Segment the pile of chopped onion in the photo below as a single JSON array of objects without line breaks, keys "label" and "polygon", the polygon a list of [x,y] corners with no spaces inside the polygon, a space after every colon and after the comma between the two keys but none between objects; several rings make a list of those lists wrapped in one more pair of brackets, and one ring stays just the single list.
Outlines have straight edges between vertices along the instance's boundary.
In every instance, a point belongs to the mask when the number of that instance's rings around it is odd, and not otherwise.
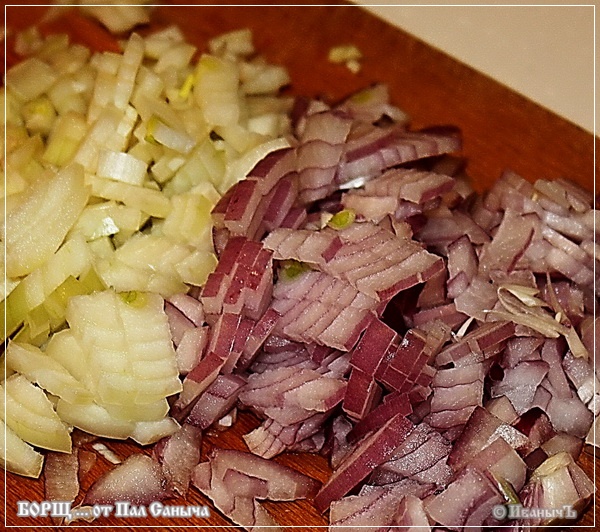
[{"label": "pile of chopped onion", "polygon": [[[211,211],[224,192],[269,152],[289,146],[291,99],[280,95],[280,88],[289,82],[286,71],[256,55],[249,30],[241,30],[217,37],[203,54],[186,41],[178,28],[172,26],[143,38],[133,32],[122,44],[122,53],[94,52],[62,35],[41,36],[34,27],[17,36],[16,49],[24,59],[8,70],[4,89],[6,144],[3,232],[7,251],[3,259],[7,276],[2,301],[6,319],[4,338],[9,340],[3,384],[10,407],[5,420],[14,456],[2,456],[7,468],[20,474],[39,476],[44,456],[30,446],[62,452],[71,451],[69,434],[73,427],[104,437],[131,438],[146,445],[175,432],[179,425],[168,414],[167,398],[180,391],[179,365],[164,305],[166,297],[178,302],[189,287],[201,287],[218,262],[213,244]],[[47,430],[35,431],[42,418],[46,418]],[[190,347],[195,340],[190,334],[184,341]],[[19,420],[22,407],[30,413]],[[101,11],[113,18],[112,8]]]},{"label": "pile of chopped onion", "polygon": [[[318,511],[328,514],[331,530],[342,527],[451,529],[509,526],[518,529],[556,524],[542,518],[501,520],[495,507],[573,508],[581,515],[596,489],[577,461],[600,411],[595,365],[597,282],[596,208],[592,194],[566,180],[529,182],[508,169],[483,196],[471,190],[460,154],[461,133],[450,127],[411,130],[406,115],[390,102],[384,85],[368,88],[342,102],[281,98],[277,92],[289,81],[283,69],[255,57],[248,31],[217,37],[195,63],[195,51],[174,27],[145,38],[133,34],[124,44],[123,54],[93,54],[59,37],[26,36],[28,58],[7,73],[7,226],[7,359],[4,465],[11,471],[37,478],[47,449],[46,479],[49,496],[92,505],[126,499],[139,505],[183,495],[196,488],[227,518],[246,529],[278,525],[261,501],[312,500]],[[89,462],[82,433],[154,444],[152,455],[131,455],[95,483],[81,499],[75,472]],[[216,448],[202,454],[203,432],[234,425],[239,409],[251,412],[261,423],[244,437],[248,452]],[[321,453],[334,471],[324,484],[270,459],[287,451]]]}]

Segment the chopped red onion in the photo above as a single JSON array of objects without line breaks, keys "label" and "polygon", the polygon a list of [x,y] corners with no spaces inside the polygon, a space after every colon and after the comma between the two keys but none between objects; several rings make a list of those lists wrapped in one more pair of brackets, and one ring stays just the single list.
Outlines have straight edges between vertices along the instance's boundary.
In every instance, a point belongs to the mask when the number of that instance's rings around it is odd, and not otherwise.
[{"label": "chopped red onion", "polygon": [[55,452],[46,452],[44,470],[45,486],[45,498],[49,501],[66,501],[73,502],[78,496],[80,487],[79,480],[79,471],[80,467],[79,454],[80,450],[76,446],[70,454]]},{"label": "chopped red onion", "polygon": [[431,530],[429,519],[425,511],[423,501],[414,495],[406,495],[401,500],[395,515],[393,523],[394,529],[398,527],[409,532],[415,532],[422,531],[427,532]]},{"label": "chopped red onion", "polygon": [[311,369],[291,367],[282,367],[259,374],[251,374],[246,384],[239,394],[239,399],[242,403],[265,416],[269,417],[284,425],[290,425],[305,420],[316,412],[325,412],[330,410],[343,399],[346,385],[342,380],[326,377]]},{"label": "chopped red onion", "polygon": [[445,490],[425,502],[425,509],[428,515],[438,523],[451,530],[463,530],[463,527],[474,526],[480,527],[492,517],[492,508],[504,502],[502,495],[491,480],[474,468],[464,468]]},{"label": "chopped red onion", "polygon": [[407,393],[394,392],[385,396],[383,400],[377,407],[370,411],[368,416],[361,418],[347,435],[349,442],[355,442],[359,440],[369,433],[377,429],[391,418],[399,414],[406,416],[412,413],[412,407]]},{"label": "chopped red onion", "polygon": [[333,502],[330,509],[330,530],[339,532],[350,529],[360,527],[361,531],[377,532],[392,524],[398,505],[398,495],[394,490],[387,490],[373,491],[369,493],[344,497]]},{"label": "chopped red onion", "polygon": [[142,505],[155,501],[159,501],[171,496],[171,492],[167,489],[167,480],[158,461],[146,455],[140,454],[133,454],[123,462],[100,477],[87,491],[83,504],[110,504],[119,501],[128,501],[133,504]]},{"label": "chopped red onion", "polygon": [[218,375],[215,379],[199,398],[186,419],[187,423],[197,427],[202,430],[206,429],[215,423],[231,410],[236,404],[240,390],[242,389],[246,382],[241,376],[229,374],[230,375]]},{"label": "chopped red onion", "polygon": [[518,414],[522,414],[531,408],[537,388],[549,371],[549,364],[544,361],[526,361],[520,363],[513,368],[507,368],[504,372],[504,378],[492,387],[492,397],[504,396],[508,397]]},{"label": "chopped red onion", "polygon": [[413,429],[414,425],[399,413],[390,419],[378,430],[360,442],[351,454],[345,458],[316,496],[314,501],[317,509],[323,512],[328,508],[332,501],[337,500],[345,495],[361,481],[376,467],[390,457],[395,449],[410,433]]},{"label": "chopped red onion", "polygon": [[[596,488],[569,454],[563,452],[552,456],[542,463],[533,473],[530,480],[519,493],[519,499],[525,508],[563,509],[567,506],[571,508],[575,516],[580,515],[592,498]],[[517,525],[531,527],[567,524],[574,518],[563,520],[541,516],[534,516],[534,518],[523,521],[517,521]]]},{"label": "chopped red onion", "polygon": [[[248,528],[277,525],[259,501],[313,498],[318,511],[330,510],[330,528],[365,526],[372,531],[498,527],[491,508],[509,501],[516,490],[526,506],[557,505],[552,490],[564,491],[561,499],[583,507],[594,491],[588,478],[573,463],[600,407],[591,359],[598,333],[593,314],[597,289],[594,197],[563,179],[531,183],[508,169],[485,195],[476,194],[467,181],[464,158],[447,156],[461,147],[460,134],[446,127],[411,132],[403,113],[389,103],[386,87],[379,84],[337,105],[298,98],[293,109],[290,147],[269,153],[222,197],[213,210],[213,240],[220,261],[203,286],[164,302],[184,388],[169,412],[183,424],[179,431],[156,444],[155,457],[130,458],[93,486],[85,503],[109,502],[121,498],[140,503],[186,492],[190,481],[235,523]],[[216,448],[207,462],[199,463],[201,430],[233,422],[237,408],[250,409],[262,423],[243,437],[251,453]],[[318,482],[268,459],[287,451],[318,452],[330,460],[334,472],[318,493]]]},{"label": "chopped red onion", "polygon": [[236,450],[214,449],[207,462],[200,463],[194,470],[192,481],[196,487],[211,499],[217,508],[237,524],[249,529],[264,526],[276,526],[277,524],[257,501],[257,499],[282,500],[290,501],[314,496],[319,486],[318,482],[288,467],[252,454]]},{"label": "chopped red onion", "polygon": [[483,324],[474,330],[461,338],[456,342],[443,349],[436,357],[436,365],[441,366],[451,363],[462,366],[472,364],[476,362],[482,362],[501,351],[507,341],[514,333],[514,324],[507,322],[494,322]]},{"label": "chopped red onion", "polygon": [[432,427],[442,430],[464,425],[477,407],[482,405],[483,397],[483,389],[484,369],[482,364],[474,364],[469,366],[438,370],[433,378],[432,387],[433,392],[431,400],[430,412],[425,419]]},{"label": "chopped red onion", "polygon": [[200,450],[202,438],[201,430],[188,423],[184,423],[174,434],[157,442],[153,450],[153,454],[158,460],[162,467],[163,472],[167,480],[167,490],[174,491],[183,496],[187,493],[190,482],[193,469],[200,461]]},{"label": "chopped red onion", "polygon": [[519,449],[529,442],[526,436],[513,429],[499,418],[495,416],[483,407],[477,407],[472,413],[461,434],[454,443],[448,459],[448,463],[456,472],[465,467],[473,457],[484,449],[497,438],[503,438],[514,448]]},{"label": "chopped red onion", "polygon": [[434,484],[438,486],[446,486],[453,476],[453,472],[446,462],[451,449],[451,443],[447,440],[437,431],[433,429],[425,423],[420,423],[396,449],[389,460],[377,467],[368,479],[370,484],[388,484],[408,477],[423,484]]}]

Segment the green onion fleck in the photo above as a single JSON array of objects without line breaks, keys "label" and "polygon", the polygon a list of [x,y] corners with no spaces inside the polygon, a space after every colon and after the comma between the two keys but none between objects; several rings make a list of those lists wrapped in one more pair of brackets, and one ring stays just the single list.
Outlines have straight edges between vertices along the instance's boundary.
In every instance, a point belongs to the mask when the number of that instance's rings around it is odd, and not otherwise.
[{"label": "green onion fleck", "polygon": [[497,483],[497,485],[505,500],[508,504],[519,505],[521,504],[519,497],[511,483],[507,480],[503,478],[493,475]]},{"label": "green onion fleck", "polygon": [[282,262],[281,268],[279,274],[280,278],[284,280],[292,280],[303,274],[303,273],[311,269],[307,264],[299,261],[293,260],[287,260]]},{"label": "green onion fleck", "polygon": [[119,295],[122,300],[129,305],[135,308],[139,308],[143,307],[146,303],[146,294],[142,292],[133,290],[134,291],[130,291],[120,292]]},{"label": "green onion fleck", "polygon": [[327,225],[332,228],[338,230],[344,229],[351,225],[354,221],[356,217],[356,213],[350,209],[344,209],[334,214],[332,218],[328,221]]},{"label": "green onion fleck", "polygon": [[193,73],[188,75],[182,86],[179,91],[179,96],[183,99],[187,99],[191,92],[195,83],[195,76]]},{"label": "green onion fleck", "polygon": [[160,145],[160,143],[155,139],[154,134],[156,130],[160,123],[160,120],[153,114],[147,122],[145,140],[151,144],[156,145]]}]

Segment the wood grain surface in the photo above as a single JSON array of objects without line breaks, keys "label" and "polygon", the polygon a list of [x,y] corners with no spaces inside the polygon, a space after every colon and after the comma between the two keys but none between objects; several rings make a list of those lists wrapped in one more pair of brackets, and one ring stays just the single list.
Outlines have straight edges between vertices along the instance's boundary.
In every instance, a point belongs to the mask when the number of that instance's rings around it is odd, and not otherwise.
[{"label": "wood grain surface", "polygon": [[[507,167],[529,179],[567,177],[592,190],[596,173],[594,149],[598,139],[492,80],[352,5],[341,4],[325,6],[178,6],[153,8],[151,25],[139,33],[173,24],[180,26],[188,39],[202,50],[207,40],[226,31],[247,27],[252,29],[257,50],[270,61],[284,65],[290,71],[292,82],[291,93],[322,97],[336,101],[374,82],[382,82],[389,85],[392,101],[408,113],[414,128],[451,123],[463,130],[464,154],[468,159],[468,171],[477,190],[484,191]],[[225,530],[236,529],[196,490],[192,488],[187,500],[171,500],[166,504],[209,505],[211,518],[102,518],[94,522],[94,527],[163,528],[190,526],[203,529],[215,526]],[[27,479],[8,474],[3,479],[6,497],[2,520],[8,526],[37,528],[54,525],[49,519],[16,517],[16,501],[44,501],[43,481]],[[44,32],[67,31],[73,39],[98,49],[111,49],[116,45],[113,38],[74,12],[70,11],[58,19],[43,24]],[[304,526],[307,531],[326,526],[326,517],[319,514],[307,500],[291,503],[266,503],[266,507],[283,526]],[[235,427],[219,434],[207,433],[203,440],[203,456],[215,446],[246,449],[241,436],[259,423],[251,414],[241,414]],[[322,481],[327,479],[330,471],[325,460],[319,456],[286,454],[275,459]],[[353,74],[343,66],[329,63],[326,56],[331,46],[353,43],[364,53],[359,74]],[[20,29],[40,19],[46,7],[13,6],[6,9],[6,26],[12,30]],[[108,446],[123,457],[135,452],[149,452],[130,442],[108,442]],[[82,494],[98,476],[111,465],[100,457],[92,472],[84,479]],[[577,525],[593,528],[597,503],[589,508]],[[591,454],[584,453],[581,460],[585,470],[592,476],[597,464]],[[10,50],[14,31],[8,34],[6,60],[9,66],[18,59]]]}]

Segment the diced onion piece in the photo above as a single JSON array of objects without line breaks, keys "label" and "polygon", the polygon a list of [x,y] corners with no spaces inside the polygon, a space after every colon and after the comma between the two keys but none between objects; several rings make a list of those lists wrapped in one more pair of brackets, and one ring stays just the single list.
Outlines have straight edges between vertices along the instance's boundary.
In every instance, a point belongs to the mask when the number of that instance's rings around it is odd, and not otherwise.
[{"label": "diced onion piece", "polygon": [[129,4],[130,5],[83,5],[79,7],[84,13],[96,19],[112,33],[118,34],[128,31],[141,24],[147,24],[150,20],[147,6]]},{"label": "diced onion piece", "polygon": [[88,433],[103,437],[118,439],[127,439],[131,434],[134,428],[134,422],[114,418],[101,406],[95,403],[83,404],[71,404],[59,398],[56,408],[57,413],[63,421]]},{"label": "diced onion piece", "polygon": [[107,149],[120,151],[125,147],[138,117],[137,112],[133,107],[129,106],[124,110],[120,110],[112,106],[104,108],[88,130],[84,138],[80,144],[74,156],[73,160],[81,164],[87,172],[93,173],[97,170],[98,157],[101,150]]},{"label": "diced onion piece", "polygon": [[38,133],[46,135],[51,129],[56,117],[56,112],[50,101],[47,97],[43,96],[27,103],[23,108],[23,115],[25,119],[25,124],[28,130],[33,133]]},{"label": "diced onion piece", "polygon": [[[187,67],[196,50],[196,47],[187,43],[174,43],[162,53],[154,66],[154,71],[157,73],[162,73],[171,70],[181,70]],[[185,99],[190,94],[194,79],[192,76],[187,78],[189,87],[189,91],[185,91],[181,96]]]},{"label": "diced onion piece", "polygon": [[243,153],[258,145],[265,140],[262,135],[250,131],[245,127],[239,124],[232,124],[234,125],[222,126],[216,126],[214,130],[225,142],[238,152]]},{"label": "diced onion piece", "polygon": [[193,151],[189,154],[185,163],[178,169],[173,177],[164,187],[163,192],[167,197],[177,194],[189,191],[194,187],[200,185],[204,187],[212,185],[214,198],[203,192],[209,199],[213,199],[215,204],[224,192],[223,182],[226,170],[230,166],[235,164],[235,162],[227,163],[223,152],[217,149],[212,141],[208,137],[205,141],[195,147]]},{"label": "diced onion piece", "polygon": [[24,476],[36,478],[40,476],[42,470],[44,458],[42,454],[38,452],[31,446],[23,440],[11,429],[2,420],[0,427],[0,465],[6,470]]},{"label": "diced onion piece", "polygon": [[135,299],[121,297],[112,289],[85,296],[79,296],[71,299],[67,311],[67,319],[76,338],[81,345],[86,357],[95,395],[102,404],[123,406],[148,405],[180,391],[181,389],[167,318],[163,309],[163,299],[156,294],[144,293],[135,294]]},{"label": "diced onion piece", "polygon": [[119,201],[130,207],[139,209],[152,216],[163,218],[167,216],[171,209],[171,202],[160,191],[145,187],[136,186],[131,184],[98,177],[95,176],[90,179],[93,195],[105,199]]},{"label": "diced onion piece", "polygon": [[282,120],[281,115],[274,113],[264,113],[260,115],[251,117],[248,120],[248,129],[250,132],[254,132],[264,136],[275,137],[279,136],[283,133],[282,128]]},{"label": "diced onion piece", "polygon": [[63,166],[69,162],[73,157],[81,141],[85,135],[87,128],[85,117],[80,114],[73,112],[69,112],[58,117],[55,122],[41,159],[56,166]]},{"label": "diced onion piece", "polygon": [[190,244],[197,248],[212,251],[212,224],[211,211],[214,205],[204,195],[188,193],[171,197],[172,206],[172,210],[166,218],[162,228],[162,233],[174,240]]},{"label": "diced onion piece", "polygon": [[[593,497],[595,490],[595,485],[575,462],[570,454],[562,451],[549,457],[539,466],[534,470],[528,483],[523,489],[520,494],[523,504],[526,508],[531,507],[551,509],[558,509],[571,508],[575,515],[580,515]],[[558,515],[553,518],[544,516],[537,517],[533,522],[533,526],[562,524]]]},{"label": "diced onion piece", "polygon": [[65,321],[67,303],[70,297],[90,293],[96,290],[101,290],[105,288],[92,268],[78,278],[69,276],[55,289],[51,292],[41,305],[34,308],[26,314],[22,328],[13,339],[23,342],[29,342],[37,347],[48,341],[47,335],[51,332],[58,330],[62,327]]},{"label": "diced onion piece", "polygon": [[[177,242],[164,235],[136,233],[117,249],[107,261],[102,261],[97,264],[99,274],[105,283],[119,291],[136,290],[154,292],[167,297],[187,290],[179,270],[194,254],[194,248],[181,242]],[[199,252],[206,256],[210,254],[203,250]]]},{"label": "diced onion piece", "polygon": [[90,389],[90,381],[89,372],[85,355],[80,345],[72,333],[71,329],[65,329],[52,335],[45,348],[45,354],[67,369],[79,382],[83,383],[86,388]]},{"label": "diced onion piece", "polygon": [[21,209],[35,191],[46,186],[49,181],[54,178],[56,174],[54,170],[43,166],[40,161],[41,145],[39,135],[28,139],[18,148],[7,155],[6,195],[8,196],[4,213],[8,215]]},{"label": "diced onion piece", "polygon": [[145,404],[114,405],[105,403],[102,406],[116,419],[121,419],[135,423],[142,422],[148,422],[152,423],[162,421],[168,413],[169,407],[167,400],[163,398],[151,403]]},{"label": "diced onion piece", "polygon": [[78,477],[79,471],[79,448],[75,447],[71,454],[52,452],[47,453],[44,470],[44,477],[45,483],[44,487],[45,495],[45,499],[51,501],[58,501],[73,502],[79,493],[80,486]]},{"label": "diced onion piece", "polygon": [[46,263],[22,280],[13,290],[5,301],[6,317],[6,325],[5,336],[14,332],[23,321],[29,312],[43,303],[50,294],[64,282],[70,276],[77,277],[90,267],[91,254],[83,238],[75,236],[66,242]]},{"label": "diced onion piece", "polygon": [[87,390],[58,362],[33,346],[16,342],[9,342],[6,352],[6,361],[7,367],[24,375],[27,379],[43,388],[50,394],[61,397],[71,403],[88,402],[92,401],[92,394]]},{"label": "diced onion piece", "polygon": [[169,126],[154,115],[148,120],[145,140],[162,145],[180,153],[187,154],[193,149],[195,142],[193,138],[188,135],[185,131],[177,130]]},{"label": "diced onion piece", "polygon": [[18,278],[14,279],[8,278],[6,278],[5,283],[0,287],[1,293],[0,301],[4,301],[6,298],[19,283],[20,282]]},{"label": "diced onion piece", "polygon": [[18,33],[15,39],[15,50],[18,54],[23,56],[30,55],[39,51],[43,44],[43,40],[38,28],[35,26],[30,26],[23,31]]},{"label": "diced onion piece", "polygon": [[24,276],[42,265],[56,252],[68,231],[72,226],[88,201],[89,191],[85,185],[82,168],[77,165],[72,165],[59,172],[55,177],[46,182],[43,181],[32,189],[26,200],[18,207],[9,213],[4,228],[6,232],[6,274],[11,277]]},{"label": "diced onion piece", "polygon": [[245,94],[254,95],[275,93],[290,82],[289,75],[284,67],[277,65],[270,65],[263,62],[254,62],[242,64],[244,78],[242,84],[242,89]]},{"label": "diced onion piece", "polygon": [[138,35],[133,33],[129,38],[125,46],[117,74],[114,99],[115,106],[120,109],[125,109],[129,102],[133,91],[137,73],[141,65],[144,54],[144,40]]},{"label": "diced onion piece", "polygon": [[58,78],[58,74],[46,63],[40,59],[35,57],[31,57],[19,63],[10,69],[6,74],[6,86],[20,98],[25,101],[30,101],[40,96],[50,88]]},{"label": "diced onion piece", "polygon": [[122,459],[113,451],[107,447],[107,446],[100,442],[96,442],[92,444],[92,448],[95,450],[111,463],[116,465],[122,462]]},{"label": "diced onion piece", "polygon": [[330,49],[328,55],[328,60],[333,63],[344,64],[353,73],[359,73],[361,66],[360,61],[362,58],[362,52],[354,45],[339,45],[341,46],[336,46]]},{"label": "diced onion piece", "polygon": [[204,286],[208,277],[216,268],[218,261],[216,255],[212,252],[204,250],[198,250],[193,252],[186,258],[176,265],[176,269],[183,282],[193,286]]},{"label": "diced onion piece", "polygon": [[115,468],[110,470],[101,477],[91,486],[84,499],[84,504],[110,504],[120,501],[128,501],[132,504],[141,505],[161,500],[169,495],[165,488],[166,484],[166,478],[157,460],[143,454],[133,454]]},{"label": "diced onion piece", "polygon": [[198,63],[196,70],[196,84],[194,88],[194,94],[196,101],[203,111],[205,120],[210,124],[218,126],[225,126],[237,123],[240,115],[239,97],[238,92],[239,78],[236,66],[232,62],[207,54],[203,54]]},{"label": "diced onion piece", "polygon": [[288,139],[280,137],[260,144],[250,150],[235,161],[226,166],[225,175],[220,183],[216,184],[217,188],[222,195],[244,176],[245,176],[261,161],[270,153],[286,148],[290,148],[290,143]]},{"label": "diced onion piece", "polygon": [[180,167],[186,163],[186,159],[179,154],[164,154],[151,168],[151,172],[154,179],[159,183],[164,183],[170,180]]},{"label": "diced onion piece", "polygon": [[252,41],[252,32],[248,29],[241,29],[222,34],[210,40],[208,44],[209,50],[211,54],[219,56],[224,56],[243,57],[252,55],[255,50]]},{"label": "diced onion piece", "polygon": [[98,159],[97,176],[104,178],[108,178],[127,183],[140,186],[144,183],[147,171],[147,165],[142,161],[127,153],[106,150],[101,152]]},{"label": "diced onion piece", "polygon": [[174,419],[169,417],[156,421],[137,422],[135,425],[130,437],[135,441],[141,445],[149,445],[157,442],[163,438],[170,436],[176,432],[179,428],[179,424]]},{"label": "diced onion piece", "polygon": [[145,51],[146,57],[157,60],[160,56],[174,44],[183,42],[186,39],[181,30],[178,26],[172,25],[151,34],[145,38]]},{"label": "diced onion piece", "polygon": [[341,45],[333,47],[329,50],[328,56],[328,60],[334,63],[344,63],[350,60],[358,60],[362,58],[362,52],[354,45],[350,44],[348,45]]},{"label": "diced onion piece", "polygon": [[71,452],[71,440],[69,428],[61,420],[55,411],[50,401],[42,390],[31,383],[22,375],[14,374],[5,381],[1,391],[1,409],[5,414],[6,425],[14,431],[24,441],[38,447],[61,452]]},{"label": "diced onion piece", "polygon": [[355,74],[359,72],[361,68],[361,66],[360,62],[356,59],[351,59],[347,61],[346,61],[345,65],[351,72]]},{"label": "diced onion piece", "polygon": [[132,233],[139,230],[146,218],[140,209],[118,204],[113,201],[107,201],[86,206],[72,230],[73,233],[81,233],[88,241],[95,240],[102,237],[116,234],[123,230]]}]

